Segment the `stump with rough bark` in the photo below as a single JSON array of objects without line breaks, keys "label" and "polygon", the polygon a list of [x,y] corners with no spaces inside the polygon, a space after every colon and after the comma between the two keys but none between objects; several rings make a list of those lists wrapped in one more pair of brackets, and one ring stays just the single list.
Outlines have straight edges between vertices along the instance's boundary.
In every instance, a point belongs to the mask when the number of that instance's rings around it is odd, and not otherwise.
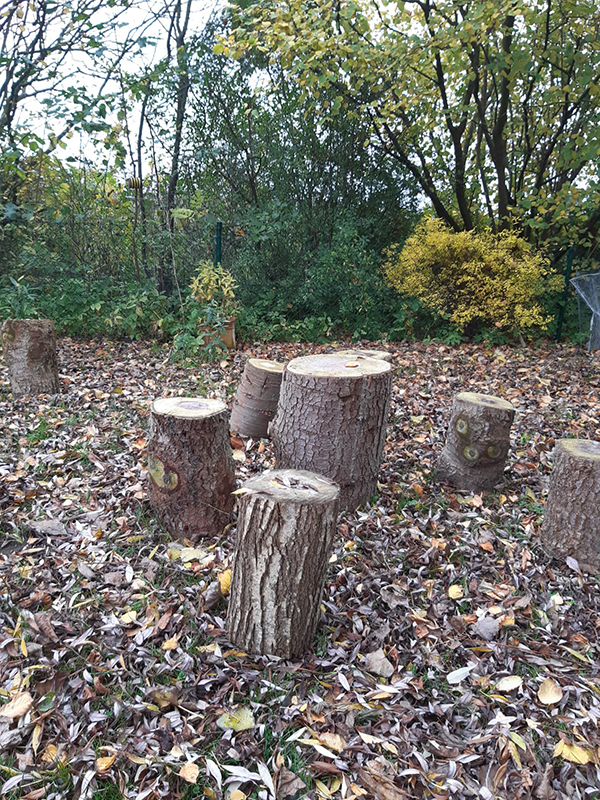
[{"label": "stump with rough bark", "polygon": [[355,358],[372,358],[381,359],[391,363],[393,354],[388,351],[382,350],[368,350],[358,348],[360,349],[351,349],[335,351],[335,355],[343,355],[344,357]]},{"label": "stump with rough bark", "polygon": [[562,439],[556,443],[549,493],[541,533],[542,545],[549,554],[561,558],[574,557],[583,568],[595,571],[600,570],[600,518],[598,511],[600,492],[600,443],[592,440]]},{"label": "stump with rough bark", "polygon": [[57,362],[57,344],[55,327],[52,320],[17,319],[5,321],[0,330],[5,361],[8,369],[13,397],[34,396],[41,394],[57,394],[60,390]]},{"label": "stump with rough bark", "polygon": [[219,535],[230,522],[235,484],[234,468],[229,437],[226,405],[222,401],[202,398],[177,397],[157,399],[152,403],[148,452],[149,500],[161,522],[173,537],[195,541],[204,536]]},{"label": "stump with rough bark", "polygon": [[275,415],[279,397],[284,365],[282,363],[261,359],[250,358],[247,363],[233,404],[230,420],[230,431],[255,438],[267,437],[269,424]]},{"label": "stump with rough bark", "polygon": [[383,453],[392,381],[391,365],[384,360],[368,358],[348,358],[337,353],[296,358],[287,365],[284,373],[277,413],[269,429],[273,440],[277,467],[308,470],[328,477],[340,486],[340,508],[352,510],[371,499],[376,494],[378,474]]},{"label": "stump with rough bark", "polygon": [[310,649],[319,616],[321,595],[337,522],[339,487],[326,478],[307,471],[275,470],[253,478],[246,482],[240,495],[236,545],[227,621],[230,638],[236,646],[249,653],[294,658]]},{"label": "stump with rough bark", "polygon": [[510,443],[510,430],[515,414],[515,410],[511,403],[498,397],[470,392],[466,392],[455,395],[446,442],[437,465],[438,479],[460,489],[474,491],[491,489],[502,480],[507,455]]}]

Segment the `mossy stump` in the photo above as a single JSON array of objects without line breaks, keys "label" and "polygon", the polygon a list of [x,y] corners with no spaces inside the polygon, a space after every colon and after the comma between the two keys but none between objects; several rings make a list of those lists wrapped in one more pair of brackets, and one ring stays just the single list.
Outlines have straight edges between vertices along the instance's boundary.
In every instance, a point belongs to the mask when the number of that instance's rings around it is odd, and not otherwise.
[{"label": "mossy stump", "polygon": [[270,427],[277,468],[308,470],[329,478],[340,486],[340,509],[352,510],[370,500],[377,493],[377,481],[384,447],[392,381],[391,365],[382,359],[348,357],[335,353],[295,358],[285,367],[277,413]]},{"label": "mossy stump", "polygon": [[268,437],[268,426],[275,415],[279,398],[284,364],[270,360],[250,358],[247,363],[233,404],[230,420],[230,431],[254,438]]},{"label": "mossy stump", "polygon": [[592,571],[600,571],[600,516],[598,512],[600,493],[600,443],[592,440],[562,439],[555,444],[554,461],[541,535],[542,546],[548,554],[563,559],[570,556],[576,559],[583,568]]},{"label": "mossy stump", "polygon": [[157,399],[152,403],[148,452],[149,500],[159,519],[172,536],[179,539],[186,538],[193,542],[203,537],[220,534],[230,522],[235,484],[234,464],[230,446],[226,405],[222,401],[202,398],[178,397]]},{"label": "mossy stump", "polygon": [[36,396],[42,394],[57,394],[60,390],[57,361],[57,341],[55,328],[53,320],[16,319],[5,321],[0,329],[4,358],[8,368],[12,394],[14,399],[26,396]]},{"label": "mossy stump", "polygon": [[470,392],[463,392],[454,397],[451,418],[446,441],[437,465],[437,474],[440,481],[449,483],[459,489],[470,491],[490,490],[502,480],[504,468],[510,445],[510,430],[515,414],[515,410],[511,403],[498,397]]},{"label": "mossy stump", "polygon": [[327,478],[307,471],[277,470],[264,473],[246,482],[240,495],[236,544],[227,621],[230,638],[235,645],[248,653],[294,658],[310,649],[319,617],[322,591],[337,522],[339,487]]}]

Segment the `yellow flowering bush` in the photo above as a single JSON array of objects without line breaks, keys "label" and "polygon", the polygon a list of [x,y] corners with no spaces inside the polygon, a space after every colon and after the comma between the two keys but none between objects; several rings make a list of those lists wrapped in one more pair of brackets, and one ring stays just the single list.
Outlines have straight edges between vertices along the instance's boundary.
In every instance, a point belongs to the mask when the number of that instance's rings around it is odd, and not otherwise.
[{"label": "yellow flowering bush", "polygon": [[514,232],[506,231],[500,233],[467,231],[454,232],[439,219],[429,218],[420,223],[413,235],[409,237],[401,249],[397,244],[386,251],[383,268],[389,282],[401,295],[419,298],[425,306],[438,312],[461,331],[473,332],[483,326],[516,331],[536,329],[544,330],[551,319],[543,311],[543,298],[547,291],[557,289],[561,278],[548,275],[548,260]]},{"label": "yellow flowering bush", "polygon": [[200,304],[212,304],[221,310],[226,317],[231,316],[236,310],[235,291],[237,285],[231,273],[220,265],[214,266],[210,261],[203,261],[198,269],[190,284],[190,293],[192,298]]}]

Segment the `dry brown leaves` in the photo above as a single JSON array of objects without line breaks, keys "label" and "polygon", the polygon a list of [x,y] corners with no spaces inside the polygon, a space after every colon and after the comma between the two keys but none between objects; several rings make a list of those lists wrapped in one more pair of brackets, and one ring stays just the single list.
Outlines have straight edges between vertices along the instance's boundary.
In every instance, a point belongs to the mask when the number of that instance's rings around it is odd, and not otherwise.
[{"label": "dry brown leaves", "polygon": [[[395,347],[394,398],[378,502],[341,520],[323,600],[325,610],[313,653],[297,663],[251,658],[231,647],[225,635],[226,601],[222,592],[230,565],[232,533],[192,548],[171,542],[149,514],[145,491],[146,424],[149,401],[160,394],[203,394],[230,399],[246,356],[285,359],[316,350],[287,345],[249,349],[216,366],[180,367],[169,364],[166,353],[141,344],[62,342],[60,356],[64,395],[12,403],[4,370],[0,374],[0,701],[0,781],[9,797],[93,797],[97,789],[113,784],[123,797],[242,797],[401,798],[592,798],[600,789],[600,687],[597,632],[600,625],[599,581],[570,564],[553,563],[539,550],[538,537],[555,439],[565,435],[600,438],[598,365],[595,357],[569,347],[495,348],[405,344]],[[464,389],[506,396],[518,409],[504,489],[485,495],[459,494],[431,480],[453,394]],[[240,480],[272,464],[270,444],[238,438],[234,443]],[[216,724],[227,713],[253,722],[241,730]]]}]

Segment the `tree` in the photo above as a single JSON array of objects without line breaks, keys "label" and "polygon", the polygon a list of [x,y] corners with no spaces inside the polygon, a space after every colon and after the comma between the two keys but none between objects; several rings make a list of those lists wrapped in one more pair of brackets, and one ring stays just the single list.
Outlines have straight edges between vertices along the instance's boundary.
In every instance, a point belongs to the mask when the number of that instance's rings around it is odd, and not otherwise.
[{"label": "tree", "polygon": [[456,0],[417,0],[385,4],[376,0],[281,0],[275,3],[258,3],[236,13],[232,34],[218,45],[218,51],[238,58],[252,48],[271,54],[317,104],[322,93],[336,93],[327,114],[368,116],[371,122],[371,144],[392,157],[414,177],[438,216],[456,231],[487,224],[495,231],[517,223],[534,239],[563,245],[576,238],[588,247],[597,236],[596,222],[600,205],[596,158],[600,127],[600,49],[598,42],[600,11],[592,0],[512,0],[460,2]]}]

